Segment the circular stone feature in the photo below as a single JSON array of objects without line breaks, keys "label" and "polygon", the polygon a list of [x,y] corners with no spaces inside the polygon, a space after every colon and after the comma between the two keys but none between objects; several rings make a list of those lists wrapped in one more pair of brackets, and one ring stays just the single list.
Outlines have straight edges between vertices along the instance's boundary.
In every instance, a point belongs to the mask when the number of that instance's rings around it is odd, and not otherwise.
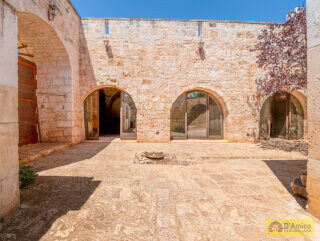
[{"label": "circular stone feature", "polygon": [[157,160],[164,159],[165,155],[165,153],[161,152],[145,152],[145,157],[148,157],[146,158]]},{"label": "circular stone feature", "polygon": [[134,157],[133,163],[138,164],[157,164],[174,165],[178,165],[178,162],[176,157],[174,153],[158,152],[139,152],[135,154],[135,159]]}]

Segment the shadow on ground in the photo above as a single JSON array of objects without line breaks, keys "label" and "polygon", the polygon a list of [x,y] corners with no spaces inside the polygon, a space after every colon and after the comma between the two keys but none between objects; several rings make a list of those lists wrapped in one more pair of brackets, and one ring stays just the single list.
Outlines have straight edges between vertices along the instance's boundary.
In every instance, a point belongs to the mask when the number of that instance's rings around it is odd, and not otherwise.
[{"label": "shadow on ground", "polygon": [[[67,165],[88,159],[92,158],[109,145],[110,143],[89,142],[85,142],[79,144],[50,155],[36,160],[28,164],[29,165],[33,166],[33,170],[36,172],[39,172],[50,169]],[[78,153],[81,152],[81,155]]]},{"label": "shadow on ground", "polygon": [[[100,181],[93,181],[93,177],[73,177],[51,176],[39,176],[34,183],[26,187],[21,190],[21,207],[18,213],[1,225],[0,230],[0,240],[4,240],[8,241],[13,240],[31,240],[33,241],[40,240],[43,235],[49,230],[54,222],[59,218],[71,211],[81,210],[81,208],[93,193],[100,183]],[[72,225],[70,224],[70,220],[66,219],[62,227],[55,227],[55,228],[61,236],[56,237],[58,241],[63,237],[65,232],[71,231]]]},{"label": "shadow on ground", "polygon": [[265,162],[282,184],[287,190],[296,200],[302,208],[306,209],[307,201],[305,198],[298,196],[294,195],[291,188],[291,181],[294,181],[295,178],[300,177],[301,173],[307,170],[307,160],[266,160],[263,162]]},{"label": "shadow on ground", "polygon": [[[73,228],[72,220],[66,219],[62,221],[63,225],[58,227],[51,227],[56,220],[70,212],[80,210],[99,185],[101,181],[93,181],[93,177],[59,176],[40,176],[36,178],[35,182],[21,189],[21,203],[20,210],[12,217],[4,223],[0,225],[0,240],[10,241],[13,240],[30,240],[34,241],[39,240],[50,229],[55,230],[55,235],[61,235],[56,237],[56,240],[61,240],[65,236],[67,232],[71,232]],[[109,145],[109,143],[82,143],[45,157],[38,159],[27,165],[32,165],[35,172],[39,172],[54,168],[63,166],[89,159],[93,157]],[[81,150],[81,155],[78,154]]]}]

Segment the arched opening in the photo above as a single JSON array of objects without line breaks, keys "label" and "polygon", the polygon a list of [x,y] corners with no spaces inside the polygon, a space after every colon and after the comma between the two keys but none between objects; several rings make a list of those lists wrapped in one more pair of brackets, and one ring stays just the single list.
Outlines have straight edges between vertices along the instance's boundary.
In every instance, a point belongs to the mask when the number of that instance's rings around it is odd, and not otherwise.
[{"label": "arched opening", "polygon": [[53,28],[49,24],[39,17],[31,13],[23,12],[18,12],[18,37],[17,50],[19,58],[18,65],[18,72],[19,80],[18,91],[19,104],[18,108],[19,122],[19,146],[27,144],[35,143],[39,141],[46,142],[72,142],[72,72],[68,54],[64,45]]},{"label": "arched opening", "polygon": [[278,138],[285,139],[292,139],[294,140],[303,139],[304,135],[304,118],[305,114],[302,106],[298,99],[293,95],[289,93],[285,92],[279,92],[268,98],[263,105],[260,114],[260,130],[259,135],[260,139]]},{"label": "arched opening", "polygon": [[199,91],[195,90],[182,94],[174,103],[172,107],[170,115],[170,119],[171,139],[223,139],[223,113],[222,108],[220,104],[216,98],[212,95],[204,91]]},{"label": "arched opening", "polygon": [[136,139],[137,135],[137,110],[131,97],[126,93],[116,88],[102,88],[91,93],[84,101],[84,114],[86,138],[89,139],[105,139],[119,137],[122,139]]}]

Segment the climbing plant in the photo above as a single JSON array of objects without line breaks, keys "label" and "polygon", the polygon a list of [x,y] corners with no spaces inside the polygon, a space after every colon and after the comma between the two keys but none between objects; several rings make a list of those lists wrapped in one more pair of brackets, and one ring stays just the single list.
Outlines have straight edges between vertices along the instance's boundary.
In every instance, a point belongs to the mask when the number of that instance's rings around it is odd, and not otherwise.
[{"label": "climbing plant", "polygon": [[[271,96],[277,92],[281,91],[292,92],[292,91],[305,88],[307,84],[307,35],[306,8],[299,7],[291,11],[287,16],[287,21],[281,24],[279,23],[271,24],[263,30],[258,37],[258,41],[254,48],[251,51],[256,53],[258,66],[265,74],[256,80],[257,91],[247,98],[247,103],[251,110],[255,121],[259,121],[261,116],[260,112],[263,104],[266,97]],[[257,138],[258,134],[254,128],[253,133],[254,137]]]},{"label": "climbing plant", "polygon": [[299,7],[290,12],[285,23],[281,24],[271,24],[268,28],[264,29],[258,39],[258,43],[252,51],[257,52],[257,61],[258,67],[262,69],[266,72],[266,76],[257,80],[257,92],[258,96],[268,96],[278,91],[292,91],[306,87],[307,81],[307,34],[306,13],[306,9]]}]

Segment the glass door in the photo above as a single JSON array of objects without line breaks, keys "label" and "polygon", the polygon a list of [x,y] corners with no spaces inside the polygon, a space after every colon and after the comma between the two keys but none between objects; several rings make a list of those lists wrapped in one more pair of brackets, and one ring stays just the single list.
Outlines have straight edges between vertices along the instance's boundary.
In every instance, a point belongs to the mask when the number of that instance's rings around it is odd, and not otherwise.
[{"label": "glass door", "polygon": [[304,114],[302,106],[299,102],[295,97],[291,95],[289,99],[290,101],[289,105],[290,110],[289,115],[289,139],[303,139],[304,135]]},{"label": "glass door", "polygon": [[123,92],[121,94],[121,139],[136,139],[137,135],[137,122],[136,124],[137,116],[137,111],[134,103],[131,97],[127,94]]},{"label": "glass door", "polygon": [[270,135],[270,119],[271,107],[272,99],[270,96],[265,102],[262,107],[260,113],[259,133],[259,137],[261,140],[265,140],[269,139]]},{"label": "glass door", "polygon": [[171,133],[171,137],[175,139],[186,139],[186,96],[187,95],[183,94],[178,99],[173,105],[173,106],[170,113],[170,118],[171,122],[170,127]]},{"label": "glass door", "polygon": [[206,138],[208,137],[207,128],[207,94],[202,92],[192,92],[187,94],[187,122],[188,138]]},{"label": "glass door", "polygon": [[217,139],[222,138],[223,134],[223,122],[222,113],[219,106],[213,97],[209,96],[209,137],[213,139]]},{"label": "glass door", "polygon": [[172,107],[170,115],[170,122],[171,138],[174,139],[223,139],[223,114],[222,109],[218,101],[212,96],[207,93],[199,91],[192,91],[194,92],[189,92],[182,95],[176,100]]},{"label": "glass door", "polygon": [[99,91],[96,91],[89,95],[84,102],[84,108],[85,122],[85,126],[86,138],[89,139],[98,139],[99,137]]}]

